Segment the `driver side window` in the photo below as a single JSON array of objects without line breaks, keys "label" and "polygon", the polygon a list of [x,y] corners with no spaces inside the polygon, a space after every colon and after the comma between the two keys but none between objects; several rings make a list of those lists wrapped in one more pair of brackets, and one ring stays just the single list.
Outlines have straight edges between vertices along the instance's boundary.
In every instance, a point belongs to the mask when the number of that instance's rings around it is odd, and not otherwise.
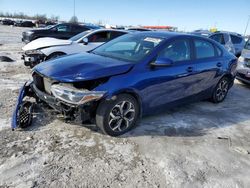
[{"label": "driver side window", "polygon": [[96,33],[92,35],[88,38],[89,42],[105,42],[109,41],[111,37],[111,33],[109,32],[100,32]]},{"label": "driver side window", "polygon": [[190,60],[191,58],[191,53],[189,40],[182,40],[178,39],[180,40],[176,40],[167,45],[167,47],[162,50],[158,56],[158,58],[163,58],[172,60],[174,62]]},{"label": "driver side window", "polygon": [[60,25],[58,26],[57,26],[56,30],[59,32],[70,32],[70,26],[66,25]]}]

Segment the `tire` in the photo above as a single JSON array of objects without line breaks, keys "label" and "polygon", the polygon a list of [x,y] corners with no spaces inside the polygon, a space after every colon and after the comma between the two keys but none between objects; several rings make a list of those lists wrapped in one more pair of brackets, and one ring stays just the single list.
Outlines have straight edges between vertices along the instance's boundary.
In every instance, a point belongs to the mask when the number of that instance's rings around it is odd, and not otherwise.
[{"label": "tire", "polygon": [[212,95],[211,101],[214,103],[218,103],[223,102],[227,95],[229,89],[230,83],[228,78],[227,77],[223,77],[218,83],[216,86]]},{"label": "tire", "polygon": [[96,116],[96,125],[101,129],[104,134],[107,134],[111,136],[118,136],[123,134],[127,132],[133,128],[136,124],[138,118],[139,112],[139,108],[137,100],[132,96],[128,94],[122,94],[115,97],[114,97],[110,100],[102,100],[97,109]]},{"label": "tire", "polygon": [[51,60],[63,55],[65,55],[65,53],[61,52],[56,52],[51,54],[45,59],[47,60]]}]

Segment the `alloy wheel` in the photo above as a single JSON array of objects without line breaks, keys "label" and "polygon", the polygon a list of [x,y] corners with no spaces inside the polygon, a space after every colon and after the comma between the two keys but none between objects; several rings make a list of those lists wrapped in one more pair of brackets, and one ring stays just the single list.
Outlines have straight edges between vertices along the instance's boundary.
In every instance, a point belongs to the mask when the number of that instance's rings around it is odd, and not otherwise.
[{"label": "alloy wheel", "polygon": [[221,81],[218,85],[216,92],[216,97],[218,101],[222,101],[226,96],[228,91],[228,81],[224,79],[224,80]]},{"label": "alloy wheel", "polygon": [[133,121],[135,118],[135,109],[134,105],[131,102],[127,101],[121,101],[113,107],[111,111],[110,110],[108,125],[109,123],[110,128],[115,132],[121,132],[127,129],[131,126]]}]

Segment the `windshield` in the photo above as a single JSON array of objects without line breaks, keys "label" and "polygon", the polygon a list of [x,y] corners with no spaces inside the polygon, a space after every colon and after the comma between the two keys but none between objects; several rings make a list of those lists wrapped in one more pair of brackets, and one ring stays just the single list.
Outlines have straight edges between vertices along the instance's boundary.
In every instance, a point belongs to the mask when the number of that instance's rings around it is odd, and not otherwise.
[{"label": "windshield", "polygon": [[250,50],[250,39],[248,39],[248,41],[246,43],[244,48],[248,50]]},{"label": "windshield", "polygon": [[93,31],[92,30],[89,30],[82,32],[70,38],[69,40],[74,41],[76,41],[83,37],[89,33]]},{"label": "windshield", "polygon": [[154,48],[160,44],[163,39],[164,38],[153,37],[142,35],[136,35],[129,34],[122,36],[115,39],[99,47],[92,51],[92,53],[107,57],[109,57],[126,61],[134,62],[138,62],[140,61],[152,52]]}]

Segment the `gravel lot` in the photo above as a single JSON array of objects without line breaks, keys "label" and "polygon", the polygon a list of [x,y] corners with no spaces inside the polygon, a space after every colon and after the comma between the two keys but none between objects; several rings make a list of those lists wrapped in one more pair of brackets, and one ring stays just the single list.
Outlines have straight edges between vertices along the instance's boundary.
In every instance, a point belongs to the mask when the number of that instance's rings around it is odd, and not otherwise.
[{"label": "gravel lot", "polygon": [[6,26],[0,26],[0,56],[5,55],[15,60],[15,62],[0,62],[0,187],[116,187],[240,187],[250,187],[250,104],[250,87],[245,86],[236,81],[227,98],[223,103],[216,105],[205,101],[173,109],[156,116],[146,117],[141,120],[136,128],[129,133],[121,137],[115,138],[103,135],[97,131],[93,125],[86,126],[75,124],[67,124],[53,115],[53,111],[37,107],[33,126],[25,130],[19,130],[12,132],[10,128],[10,118],[18,93],[18,89],[24,82],[30,78],[30,70],[23,65],[21,59],[21,32],[25,29]]}]

